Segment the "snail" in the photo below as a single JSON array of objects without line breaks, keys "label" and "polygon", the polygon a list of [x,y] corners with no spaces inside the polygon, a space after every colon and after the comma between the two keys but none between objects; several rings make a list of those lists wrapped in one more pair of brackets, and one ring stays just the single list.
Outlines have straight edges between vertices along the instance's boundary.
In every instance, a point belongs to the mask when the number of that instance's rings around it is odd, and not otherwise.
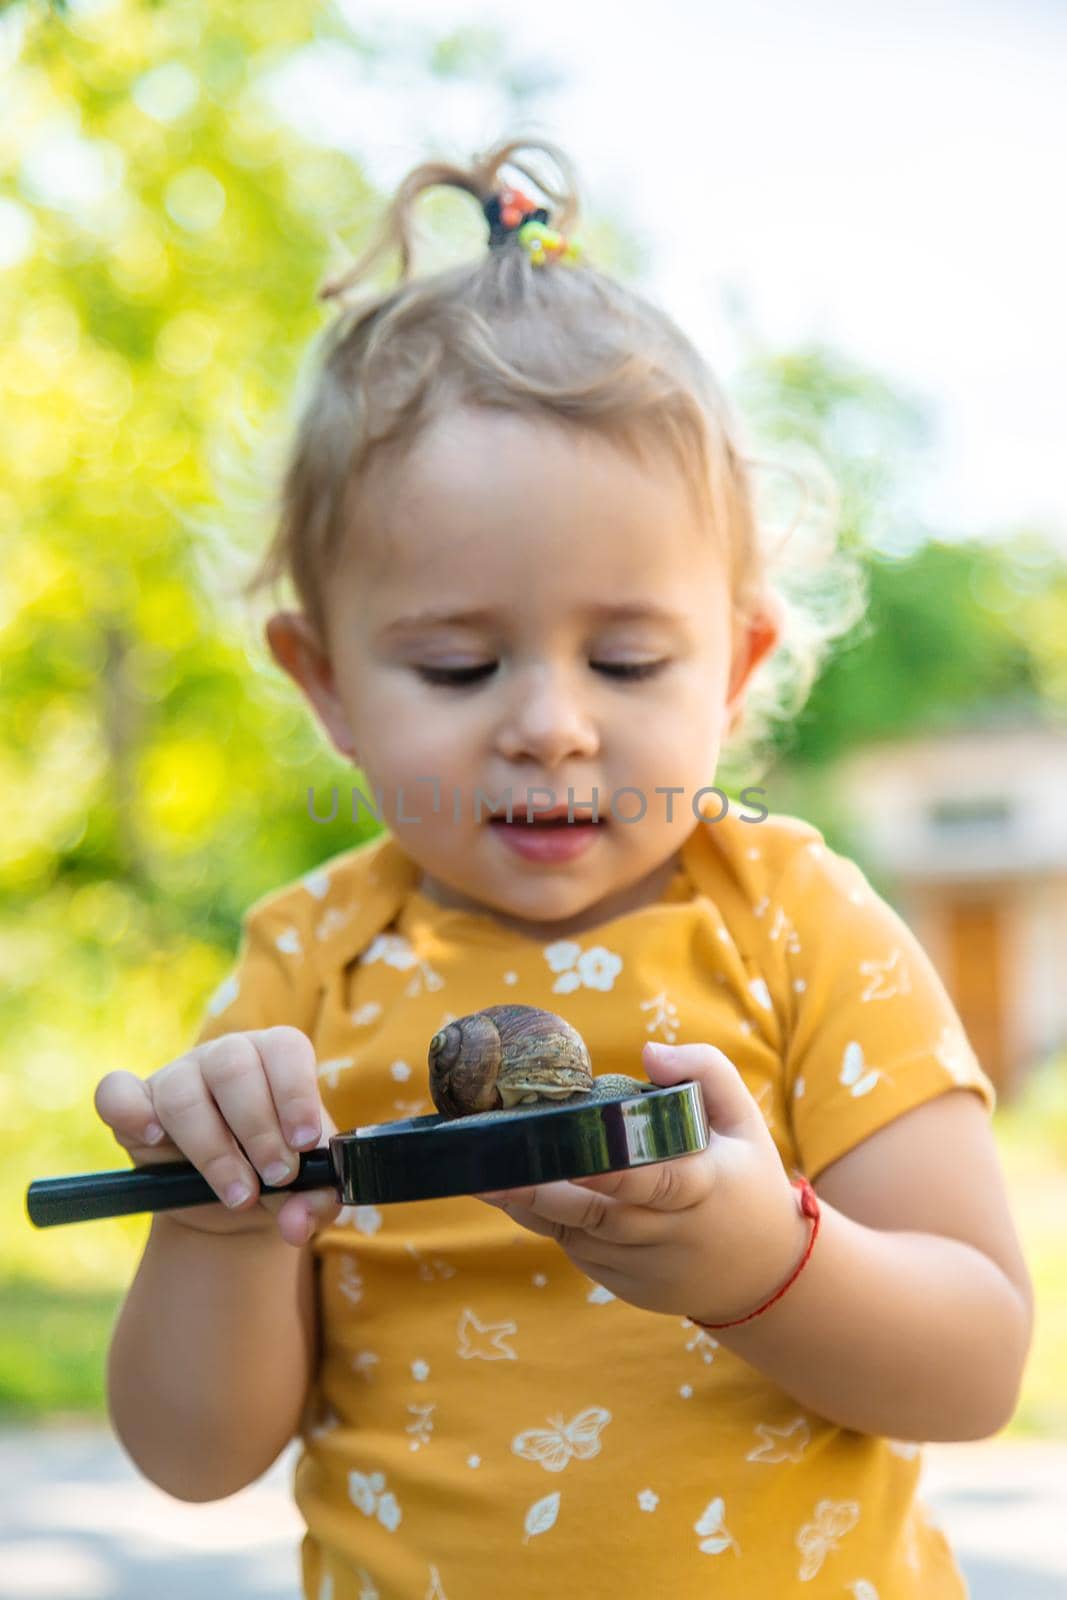
[{"label": "snail", "polygon": [[648,1086],[618,1073],[594,1078],[587,1046],[578,1031],[555,1013],[525,1005],[500,1003],[448,1023],[431,1038],[428,1051],[430,1091],[437,1110],[446,1118],[503,1113],[532,1105],[556,1101],[582,1102],[638,1093]]}]

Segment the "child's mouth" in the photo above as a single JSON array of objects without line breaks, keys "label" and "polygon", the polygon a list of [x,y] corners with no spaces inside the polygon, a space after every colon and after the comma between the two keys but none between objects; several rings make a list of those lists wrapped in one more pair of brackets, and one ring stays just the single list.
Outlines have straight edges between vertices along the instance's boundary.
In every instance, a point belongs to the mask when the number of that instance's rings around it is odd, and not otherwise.
[{"label": "child's mouth", "polygon": [[602,819],[594,819],[584,816],[576,816],[570,820],[566,816],[543,818],[536,817],[529,820],[524,817],[514,817],[510,820],[505,816],[494,816],[489,819],[493,824],[516,825],[535,827],[558,827],[592,825],[598,825]]},{"label": "child's mouth", "polygon": [[521,808],[512,807],[510,815],[505,811],[491,813],[488,818],[489,822],[496,824],[520,825],[532,827],[575,826],[586,824],[596,825],[603,821],[602,817],[592,815],[592,806],[577,806],[571,811],[564,807],[527,816]]},{"label": "child's mouth", "polygon": [[509,823],[506,816],[495,816],[488,819],[491,826],[506,848],[526,859],[546,861],[571,860],[589,848],[596,840],[603,826],[603,819],[594,820],[576,813],[573,821],[564,816],[535,818],[528,822],[523,817],[516,817]]}]

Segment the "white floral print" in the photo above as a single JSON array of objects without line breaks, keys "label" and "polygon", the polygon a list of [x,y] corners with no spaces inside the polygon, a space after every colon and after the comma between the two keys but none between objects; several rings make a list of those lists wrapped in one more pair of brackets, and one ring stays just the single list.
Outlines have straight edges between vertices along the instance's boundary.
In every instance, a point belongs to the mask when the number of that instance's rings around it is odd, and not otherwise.
[{"label": "white floral print", "polygon": [[724,1522],[725,1504],[723,1497],[719,1496],[710,1501],[699,1519],[692,1525],[700,1538],[699,1547],[702,1554],[716,1555],[732,1548],[736,1554],[740,1556],[740,1548],[730,1533]]},{"label": "white floral print", "polygon": [[360,964],[370,964],[382,960],[386,965],[402,970],[413,967],[418,959],[408,939],[402,935],[379,933],[359,958]]},{"label": "white floral print", "polygon": [[[376,1600],[380,1590],[426,1600],[459,1600],[470,1573],[433,1498],[435,1467],[463,1486],[507,1577],[535,1592],[570,1593],[565,1567],[590,1507],[606,1569],[627,1537],[662,1555],[670,1593],[725,1586],[760,1593],[767,1542],[774,1533],[800,1593],[826,1589],[850,1600],[877,1600],[890,1555],[915,1569],[915,1588],[943,1556],[917,1510],[893,1553],[884,1550],[885,1487],[906,1491],[920,1446],[832,1430],[746,1370],[743,1408],[730,1408],[741,1363],[729,1348],[686,1318],[653,1318],[577,1271],[558,1246],[475,1213],[476,1201],[463,1195],[432,1207],[345,1206],[316,1247],[324,1313],[324,1362],[339,1411],[322,1461],[336,1471],[318,1526],[328,1528],[348,1487],[351,1553],[325,1535],[320,1563],[323,1600]],[[308,961],[327,996],[326,1025],[313,1037],[323,1093],[335,1093],[343,1127],[434,1109],[428,1102],[392,1098],[426,1093],[425,1040],[459,1015],[514,994],[536,1006],[573,994],[573,1012],[604,1070],[621,1070],[637,1039],[709,1038],[731,1052],[789,1169],[883,1122],[901,1105],[953,1082],[980,1083],[981,1071],[964,1031],[928,1005],[925,968],[879,914],[877,898],[815,846],[805,855],[785,841],[804,869],[809,901],[788,890],[781,845],[771,831],[765,855],[753,853],[737,829],[748,892],[743,902],[701,883],[698,938],[649,938],[648,957],[621,922],[610,947],[589,936],[538,943],[500,941],[489,954],[370,929],[357,946],[364,872],[350,878],[347,866],[308,874],[298,896],[267,919],[266,953],[288,956],[294,978]],[[362,975],[350,1001],[315,931],[343,926],[344,905],[352,917],[335,948],[361,949]],[[245,987],[241,1018],[254,1015],[240,966],[214,992],[208,1015],[223,1013]],[[803,1024],[796,1055],[772,1035],[774,1015]],[[635,1371],[647,1374],[646,1430],[631,1388]],[[266,985],[279,964],[253,961],[249,978]],[[394,1452],[385,1458],[361,1452],[387,1436]],[[298,998],[311,1016],[315,985],[302,982]],[[493,1592],[495,1566],[471,1592]],[[683,1535],[659,1552],[667,1526]],[[644,1339],[657,1359],[636,1364]],[[803,943],[816,964],[795,960]]]},{"label": "white floral print", "polygon": [[369,1475],[353,1470],[348,1473],[348,1494],[353,1504],[368,1517],[376,1515],[381,1524],[390,1531],[394,1531],[402,1519],[401,1510],[392,1492],[385,1491],[385,1476],[380,1471]]},{"label": "white floral print", "polygon": [[558,941],[544,948],[544,955],[552,971],[560,974],[553,986],[553,991],[564,993],[572,992],[582,986],[603,991],[611,990],[623,966],[622,957],[602,946],[597,946],[585,951],[574,941]]},{"label": "white floral print", "polygon": [[679,1022],[677,1007],[666,991],[662,991],[654,997],[638,1003],[642,1011],[651,1010],[653,1014],[646,1023],[646,1031],[650,1034],[660,1033],[666,1042],[673,1043],[677,1037]]}]

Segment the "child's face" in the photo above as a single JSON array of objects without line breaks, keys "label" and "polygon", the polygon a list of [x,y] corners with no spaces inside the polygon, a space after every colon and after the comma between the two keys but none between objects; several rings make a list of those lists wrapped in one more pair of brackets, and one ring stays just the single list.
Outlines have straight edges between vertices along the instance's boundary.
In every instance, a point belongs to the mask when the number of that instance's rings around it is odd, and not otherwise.
[{"label": "child's face", "polygon": [[[731,642],[726,560],[713,531],[698,522],[677,469],[650,470],[598,437],[561,425],[488,410],[457,411],[425,435],[402,468],[386,472],[360,502],[360,520],[374,525],[372,545],[351,541],[325,595],[328,655],[319,655],[302,616],[286,612],[267,624],[273,654],[310,697],[335,745],[362,769],[392,833],[423,870],[422,890],[443,903],[492,913],[541,937],[601,921],[658,897],[695,822],[693,796],[714,780],[720,747],[750,672],[777,640],[777,618],[763,615],[743,637]],[[601,820],[570,859],[529,859],[508,843],[525,824],[527,793],[536,809],[567,803],[569,785],[578,817],[598,793]],[[650,676],[626,681],[613,667],[658,662]],[[510,830],[487,819],[505,805],[510,786],[515,822]],[[476,612],[477,618],[434,621],[428,614]],[[472,682],[431,682],[461,668]],[[417,779],[439,779],[440,811],[433,811],[433,785]],[[488,797],[475,821],[475,791]],[[705,795],[701,805],[716,815],[717,799]]]}]

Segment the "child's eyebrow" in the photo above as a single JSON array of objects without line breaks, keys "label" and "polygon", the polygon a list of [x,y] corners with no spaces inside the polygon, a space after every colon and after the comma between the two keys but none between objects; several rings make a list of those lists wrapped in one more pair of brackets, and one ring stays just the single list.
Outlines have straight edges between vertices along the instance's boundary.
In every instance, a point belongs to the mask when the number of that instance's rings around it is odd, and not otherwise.
[{"label": "child's eyebrow", "polygon": [[[451,610],[439,608],[431,608],[422,612],[396,618],[382,630],[383,637],[433,626],[452,625],[482,626],[491,625],[499,619],[493,611],[486,609]],[[594,602],[582,608],[582,615],[594,620],[656,620],[677,626],[683,625],[685,620],[681,614],[668,607],[648,601],[619,604]]]}]

